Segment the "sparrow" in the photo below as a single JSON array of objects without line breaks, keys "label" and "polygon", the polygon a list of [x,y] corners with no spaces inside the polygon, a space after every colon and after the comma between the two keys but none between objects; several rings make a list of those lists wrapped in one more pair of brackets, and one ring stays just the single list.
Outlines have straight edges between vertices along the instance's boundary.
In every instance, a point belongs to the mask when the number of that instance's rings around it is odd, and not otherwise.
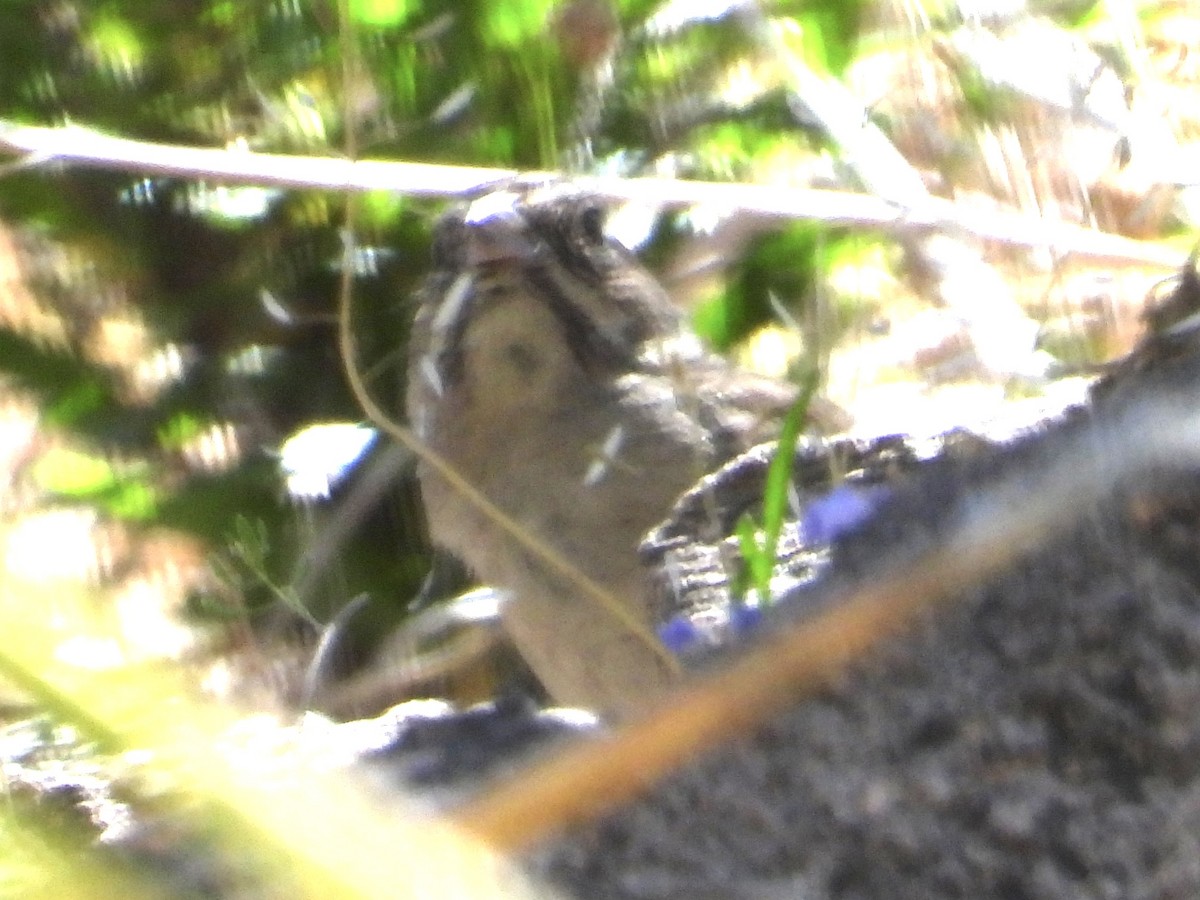
[{"label": "sparrow", "polygon": [[[650,584],[636,549],[644,536],[703,474],[773,434],[799,393],[794,385],[745,372],[704,347],[659,281],[629,251],[605,232],[606,205],[599,198],[565,182],[500,189],[446,213],[433,232],[433,268],[421,288],[409,348],[407,407],[412,428],[425,445],[529,533],[613,595],[650,633],[671,614]],[[418,464],[418,475],[433,541],[461,559],[480,580],[505,592],[503,627],[555,703],[588,708],[611,720],[637,715],[676,681],[667,659],[610,612],[536,558],[427,464]]]}]

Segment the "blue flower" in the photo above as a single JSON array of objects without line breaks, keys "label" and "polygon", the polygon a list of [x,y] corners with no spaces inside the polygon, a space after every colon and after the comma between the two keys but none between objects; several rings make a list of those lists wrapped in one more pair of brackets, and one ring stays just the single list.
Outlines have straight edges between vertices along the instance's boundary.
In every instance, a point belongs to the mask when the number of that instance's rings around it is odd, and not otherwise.
[{"label": "blue flower", "polygon": [[828,544],[859,526],[872,515],[890,491],[884,486],[869,486],[842,484],[824,496],[814,500],[807,505],[801,518],[800,527],[805,544],[820,545]]},{"label": "blue flower", "polygon": [[658,634],[664,645],[674,653],[679,654],[683,653],[694,647],[700,639],[700,631],[686,614],[672,618],[658,627]]}]

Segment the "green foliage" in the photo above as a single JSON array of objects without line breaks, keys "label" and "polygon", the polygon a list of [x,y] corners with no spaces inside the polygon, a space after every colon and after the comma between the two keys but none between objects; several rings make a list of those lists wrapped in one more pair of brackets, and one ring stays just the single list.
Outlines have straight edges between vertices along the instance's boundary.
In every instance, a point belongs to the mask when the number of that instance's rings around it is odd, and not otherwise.
[{"label": "green foliage", "polygon": [[823,0],[823,2],[798,4],[794,15],[805,61],[816,70],[833,75],[841,75],[854,58],[863,16],[867,9],[867,4],[862,0]]},{"label": "green foliage", "polygon": [[7,375],[18,385],[37,394],[44,419],[50,425],[73,429],[90,436],[110,435],[120,423],[129,421],[122,414],[125,410],[116,396],[111,380],[103,370],[86,364],[74,354],[13,332],[0,330],[0,364]]},{"label": "green foliage", "polygon": [[[266,190],[138,174],[41,167],[0,177],[0,219],[17,241],[15,264],[37,314],[0,319],[0,385],[34,401],[57,449],[39,453],[23,476],[44,502],[87,507],[136,531],[177,530],[200,539],[217,571],[220,591],[193,596],[192,609],[210,618],[285,610],[304,620],[324,621],[360,592],[396,610],[414,595],[426,566],[422,529],[410,483],[397,484],[349,530],[326,567],[299,592],[306,553],[339,517],[339,502],[366,463],[355,466],[330,501],[300,508],[288,501],[275,451],[288,436],[312,422],[358,422],[363,415],[346,384],[334,326],[343,249],[344,199],[333,192]],[[546,0],[348,0],[349,22],[338,22],[337,3],[269,0],[10,4],[0,7],[0,120],[49,125],[72,123],[142,140],[339,156],[351,128],[362,156],[514,168],[577,169],[638,174],[669,158],[680,176],[752,179],[761,160],[815,143],[788,106],[788,84],[751,29],[733,13],[661,25],[662,4],[646,0],[618,3],[619,37],[609,58],[582,56],[555,23],[568,4]],[[430,228],[441,205],[381,191],[359,198],[354,296],[355,338],[373,394],[400,418],[411,293],[426,268]],[[820,277],[819,246],[830,234],[798,226],[764,233],[732,270],[728,288],[696,314],[705,335],[729,348],[774,317],[772,301],[802,308]],[[853,54],[862,10],[859,3],[780,4],[770,15],[792,20],[789,41],[817,69],[840,73]],[[690,233],[682,219],[667,219],[646,256],[661,260]],[[141,335],[126,352],[109,344],[115,319]],[[213,451],[214,434],[231,436],[226,450]],[[345,73],[350,40],[356,62]],[[594,46],[605,47],[602,22]]]},{"label": "green foliage", "polygon": [[360,24],[373,27],[393,27],[402,25],[409,16],[418,12],[421,4],[415,0],[352,0],[349,7],[351,16]]},{"label": "green foliage", "polygon": [[734,584],[735,595],[744,598],[750,588],[754,588],[760,603],[769,603],[772,597],[771,580],[777,557],[778,542],[788,509],[794,452],[806,421],[808,409],[819,384],[819,376],[813,371],[803,380],[800,394],[785,418],[768,470],[762,505],[761,522],[757,523],[747,514],[737,523],[737,534],[742,557],[742,568]]},{"label": "green foliage", "polygon": [[[869,315],[870,305],[853,296],[832,291],[828,283],[831,273],[872,253],[879,245],[868,236],[814,223],[797,223],[754,240],[730,269],[721,291],[698,305],[693,314],[693,325],[710,344],[721,349],[730,349],[764,326],[773,323],[801,329],[807,350],[799,368],[818,368],[822,357],[843,331]],[[789,317],[781,322],[781,310]]]},{"label": "green foliage", "polygon": [[93,504],[115,519],[150,521],[156,513],[157,489],[147,471],[148,465],[140,465],[132,471],[121,471],[104,458],[64,448],[57,448],[46,452],[37,461],[31,474],[35,482],[52,495],[66,500]]},{"label": "green foliage", "polygon": [[[658,154],[671,154],[684,163],[681,175],[751,177],[757,160],[788,146],[798,136],[783,86],[759,61],[762,51],[735,16],[699,19],[664,30],[645,26],[659,4],[627,1],[618,8],[621,35],[607,88],[564,46],[553,24],[562,3],[477,0],[351,0],[347,7],[357,32],[345,31],[330,4],[259,2],[144,3],[116,0],[102,4],[60,4],[53,15],[29,3],[0,8],[0,119],[53,125],[69,121],[130,137],[206,145],[241,143],[257,150],[336,154],[352,125],[363,155],[468,164],[546,168],[612,161],[629,173]],[[34,169],[0,178],[0,218],[30,235],[22,258],[39,303],[58,329],[51,334],[0,321],[0,370],[9,386],[35,397],[42,425],[71,439],[70,448],[41,458],[31,472],[37,489],[60,502],[91,505],[107,517],[192,533],[239,571],[229,576],[254,609],[287,598],[289,571],[310,536],[285,501],[273,447],[308,422],[357,420],[362,416],[345,383],[333,328],[341,251],[341,197],[321,192],[278,192],[115,173]],[[403,344],[412,310],[406,298],[423,272],[436,205],[378,192],[360,198],[358,218],[364,268],[355,280],[357,340],[376,395],[401,416]],[[766,236],[736,271],[729,290],[697,315],[708,337],[729,347],[771,317],[770,296],[798,302],[812,293],[814,236],[801,228]],[[358,591],[401,600],[412,595],[422,571],[420,529],[409,503],[385,499],[341,551],[342,575],[326,585],[317,607],[322,618]],[[822,68],[839,72],[851,55],[861,10],[857,3],[783,6],[775,14],[792,16],[806,56]],[[129,313],[147,335],[141,351],[179,360],[153,391],[132,386],[151,360],[100,358],[94,348],[110,317]],[[211,470],[194,466],[194,448],[220,427],[239,435],[240,455]],[[722,95],[731,72],[756,73],[735,101]],[[359,71],[344,85],[343,55],[355,39]],[[666,227],[659,235],[668,243],[683,233]]]},{"label": "green foliage", "polygon": [[278,568],[277,555],[272,552],[271,535],[264,521],[252,522],[243,515],[235,518],[227,546],[213,558],[214,574],[244,602],[234,606],[222,606],[211,598],[198,598],[196,609],[206,615],[219,618],[235,618],[243,614],[248,607],[252,612],[261,605],[255,602],[265,591],[268,602],[277,601],[300,617],[318,625],[310,611],[304,607],[293,586],[286,584],[274,570]]}]

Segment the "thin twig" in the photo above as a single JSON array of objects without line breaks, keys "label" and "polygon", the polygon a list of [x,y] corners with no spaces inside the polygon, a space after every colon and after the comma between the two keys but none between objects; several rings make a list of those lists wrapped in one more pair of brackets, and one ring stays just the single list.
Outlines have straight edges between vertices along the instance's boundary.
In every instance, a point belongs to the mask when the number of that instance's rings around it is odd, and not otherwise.
[{"label": "thin twig", "polygon": [[662,643],[654,632],[643,623],[614,595],[584,573],[493,503],[442,458],[427,447],[410,430],[391,418],[371,396],[358,368],[356,349],[352,333],[351,302],[344,291],[340,306],[339,347],[352,392],[369,419],[383,431],[407,447],[451,486],[458,493],[554,573],[564,578],[578,590],[581,596],[604,609],[655,653],[672,672],[680,672],[680,662]]},{"label": "thin twig", "polygon": [[[584,599],[595,603],[613,617],[662,661],[669,672],[678,675],[681,671],[679,662],[653,631],[642,622],[615,596],[501,510],[444,460],[423,444],[411,431],[392,419],[372,398],[359,370],[353,331],[352,309],[354,260],[355,195],[347,196],[344,227],[344,250],[339,292],[339,350],[351,389],[363,410],[380,429],[399,441],[436,472],[464,498],[551,570],[567,579]],[[343,61],[344,96],[352,96],[351,82],[357,75],[357,50],[347,0],[339,0],[339,9],[346,46]],[[352,119],[349,115],[345,124],[346,141],[344,149],[349,159],[354,159],[358,149]]]},{"label": "thin twig", "polygon": [[[1175,268],[1187,254],[1166,244],[1142,241],[1007,211],[969,209],[933,196],[909,207],[866,194],[782,186],[655,179],[578,178],[580,185],[603,197],[676,207],[708,204],[734,212],[775,218],[817,220],[833,225],[909,230],[941,230],[1017,246],[1051,248],[1059,254]],[[35,154],[56,164],[120,170],[147,176],[178,176],[232,183],[296,189],[310,188],[354,191],[389,190],[414,196],[462,197],[514,179],[532,180],[558,178],[558,173],[392,161],[339,159],[260,153],[237,149],[202,148],[127,140],[77,126],[52,128],[22,125],[0,120],[0,149],[17,154]]]},{"label": "thin twig", "polygon": [[339,303],[339,350],[352,392],[368,418],[379,428],[405,446],[449,484],[460,496],[475,507],[549,569],[569,582],[584,599],[595,603],[619,622],[662,661],[669,672],[680,674],[680,663],[654,632],[635,616],[633,612],[611,592],[587,576],[574,565],[497,506],[441,457],[432,451],[409,429],[392,419],[372,397],[359,368],[353,330],[352,303],[353,244],[351,235],[354,203],[349,202],[346,214],[346,244],[341,279]]}]

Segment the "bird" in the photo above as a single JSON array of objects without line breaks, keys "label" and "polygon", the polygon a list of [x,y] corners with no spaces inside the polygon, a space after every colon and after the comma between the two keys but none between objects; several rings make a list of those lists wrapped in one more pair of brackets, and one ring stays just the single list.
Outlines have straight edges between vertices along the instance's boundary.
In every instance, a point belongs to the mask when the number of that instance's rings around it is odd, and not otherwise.
[{"label": "bird", "polygon": [[[409,343],[406,405],[411,426],[423,444],[525,530],[615,597],[650,632],[670,614],[651,590],[636,550],[643,536],[667,515],[676,499],[710,469],[773,435],[799,393],[795,385],[741,370],[704,346],[655,276],[605,230],[607,206],[597,195],[566,182],[507,185],[447,211],[433,230],[432,269],[417,292],[417,308]],[[506,593],[502,624],[521,655],[557,704],[586,708],[613,722],[638,715],[670,689],[677,677],[664,655],[530,552],[427,463],[418,463],[418,477],[433,542],[460,558],[480,580]]]}]

